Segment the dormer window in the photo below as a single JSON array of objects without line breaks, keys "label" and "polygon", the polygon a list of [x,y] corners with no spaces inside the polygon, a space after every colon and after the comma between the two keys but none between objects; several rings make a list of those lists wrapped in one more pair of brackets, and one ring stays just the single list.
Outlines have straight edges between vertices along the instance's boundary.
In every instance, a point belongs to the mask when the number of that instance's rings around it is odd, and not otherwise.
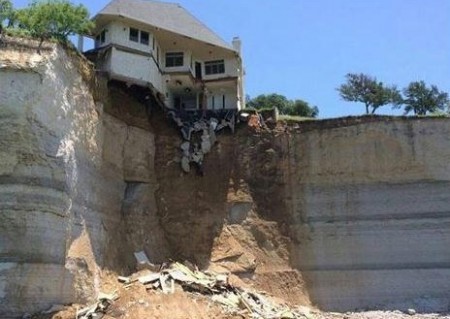
[{"label": "dormer window", "polygon": [[184,55],[183,52],[168,52],[170,53],[166,53],[166,67],[174,67],[183,66]]}]

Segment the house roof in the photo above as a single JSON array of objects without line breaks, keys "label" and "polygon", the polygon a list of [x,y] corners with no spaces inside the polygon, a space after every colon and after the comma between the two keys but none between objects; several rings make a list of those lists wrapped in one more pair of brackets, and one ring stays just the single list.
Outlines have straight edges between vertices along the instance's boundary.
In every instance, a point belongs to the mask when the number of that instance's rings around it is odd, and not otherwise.
[{"label": "house roof", "polygon": [[147,0],[113,0],[102,10],[94,17],[94,20],[103,15],[112,16],[122,16],[127,18],[172,32],[177,33],[204,42],[235,51],[233,47],[222,39],[215,33],[191,14],[179,4]]}]

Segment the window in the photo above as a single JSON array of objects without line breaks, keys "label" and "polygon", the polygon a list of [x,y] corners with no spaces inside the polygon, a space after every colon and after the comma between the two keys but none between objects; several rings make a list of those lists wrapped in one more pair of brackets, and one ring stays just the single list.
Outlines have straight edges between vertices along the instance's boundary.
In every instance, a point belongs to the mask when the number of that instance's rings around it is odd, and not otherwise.
[{"label": "window", "polygon": [[183,52],[173,52],[169,53],[166,53],[166,67],[172,67],[183,66],[183,62],[184,56]]},{"label": "window", "polygon": [[101,33],[96,36],[96,41],[97,45],[105,43],[106,37],[106,30],[103,30]]},{"label": "window", "polygon": [[224,60],[214,60],[216,61],[211,61],[205,62],[205,74],[208,75],[225,73],[225,69]]},{"label": "window", "polygon": [[155,50],[155,38],[153,34],[152,41],[152,49]]},{"label": "window", "polygon": [[138,29],[130,28],[129,36],[129,40],[135,42],[139,42],[139,31]]},{"label": "window", "polygon": [[141,31],[140,34],[140,43],[145,45],[149,45],[149,33],[144,31]]}]

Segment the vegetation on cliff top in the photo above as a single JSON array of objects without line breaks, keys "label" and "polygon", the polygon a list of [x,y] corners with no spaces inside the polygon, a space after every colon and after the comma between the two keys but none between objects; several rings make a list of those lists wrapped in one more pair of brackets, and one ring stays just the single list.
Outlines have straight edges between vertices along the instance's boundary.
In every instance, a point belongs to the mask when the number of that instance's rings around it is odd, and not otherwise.
[{"label": "vegetation on cliff top", "polygon": [[90,13],[84,5],[75,5],[67,0],[58,0],[32,1],[26,8],[20,9],[14,9],[10,0],[0,0],[0,26],[5,25],[9,33],[20,35],[27,35],[41,40],[39,48],[44,40],[54,39],[65,43],[70,35],[87,33],[94,28],[94,23],[89,19]]},{"label": "vegetation on cliff top", "polygon": [[279,110],[280,114],[287,116],[296,116],[312,118],[316,118],[319,114],[319,110],[317,106],[312,106],[307,102],[301,99],[291,100],[280,94],[273,93],[268,95],[263,94],[256,97],[252,99],[248,99],[247,104],[246,102],[248,108],[253,108],[259,110],[270,109],[275,107]]},{"label": "vegetation on cliff top", "polygon": [[434,85],[427,87],[424,81],[416,81],[412,82],[400,92],[395,85],[387,86],[375,78],[365,74],[348,73],[346,77],[347,83],[343,84],[337,89],[340,95],[345,101],[357,102],[364,103],[366,110],[366,114],[374,114],[377,109],[388,104],[392,104],[394,108],[400,108],[404,106],[405,115],[413,111],[415,115],[425,115],[428,113],[434,113],[448,109],[450,100],[449,102],[448,94],[440,90]]}]

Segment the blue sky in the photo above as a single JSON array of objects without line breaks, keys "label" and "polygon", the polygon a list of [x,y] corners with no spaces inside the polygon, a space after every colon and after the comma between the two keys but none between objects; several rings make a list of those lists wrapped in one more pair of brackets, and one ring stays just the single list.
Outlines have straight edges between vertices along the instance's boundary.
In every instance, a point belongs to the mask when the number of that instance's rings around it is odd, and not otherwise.
[{"label": "blue sky", "polygon": [[[239,35],[243,41],[244,56],[247,74],[246,89],[251,98],[263,93],[280,93],[291,99],[303,99],[320,108],[320,117],[331,117],[363,113],[364,105],[342,101],[336,89],[345,79],[345,74],[350,72],[367,73],[388,84],[396,84],[401,88],[414,80],[423,80],[430,84],[436,84],[441,90],[450,91],[450,0],[234,0],[179,0],[178,2],[230,43],[233,36]],[[81,0],[74,3],[84,3],[93,15],[107,4],[107,0],[95,1]],[[390,106],[384,106],[377,113],[392,114]],[[27,5],[27,0],[13,0],[15,7]]]}]

